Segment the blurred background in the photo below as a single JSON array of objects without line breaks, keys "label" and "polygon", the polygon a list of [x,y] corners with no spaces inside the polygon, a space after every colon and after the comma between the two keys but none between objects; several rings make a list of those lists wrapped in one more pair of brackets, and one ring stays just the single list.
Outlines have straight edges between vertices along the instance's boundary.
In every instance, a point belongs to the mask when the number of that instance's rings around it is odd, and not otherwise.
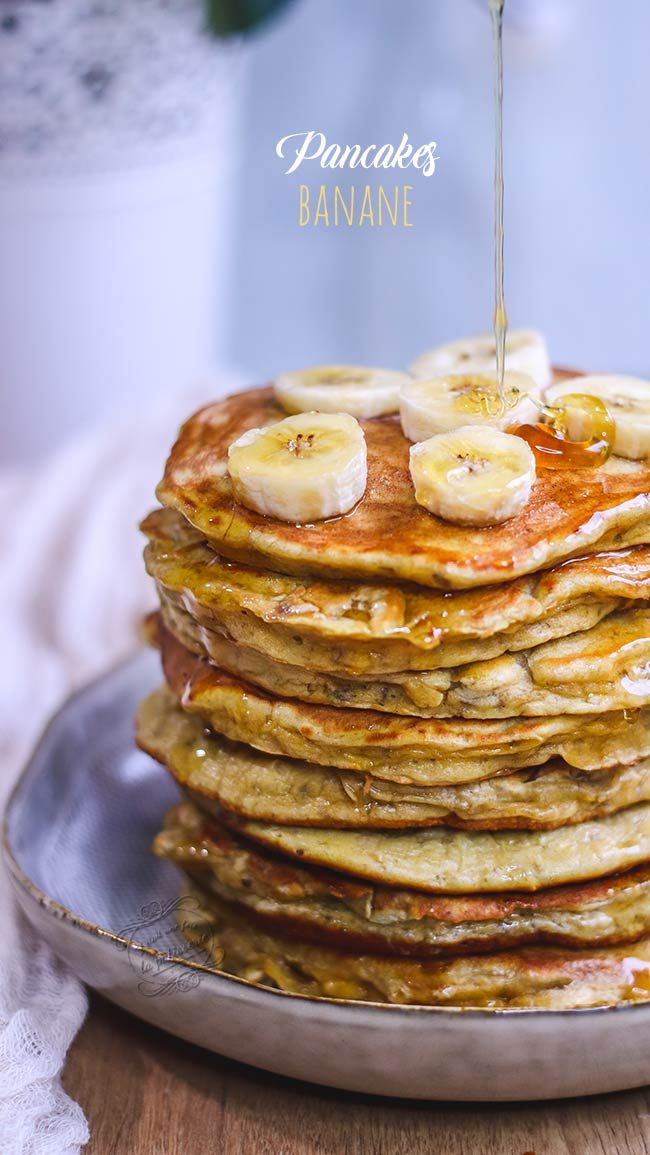
[{"label": "blurred background", "polygon": [[[488,0],[293,0],[243,36],[208,37],[203,0],[0,0],[0,338],[2,409],[0,452],[5,463],[27,461],[108,420],[147,422],[173,398],[190,400],[288,368],[321,361],[352,361],[401,366],[429,344],[490,328],[492,306],[493,118]],[[557,363],[649,374],[650,269],[650,156],[645,141],[650,108],[650,5],[644,0],[506,0],[505,67],[506,287],[511,325],[542,328]],[[413,228],[298,228],[298,184],[394,182],[394,173],[333,173],[311,165],[288,177],[274,150],[280,136],[310,128],[340,143],[398,142],[404,130],[415,143],[436,139],[440,161],[431,179],[409,170],[400,179],[413,185]]]}]

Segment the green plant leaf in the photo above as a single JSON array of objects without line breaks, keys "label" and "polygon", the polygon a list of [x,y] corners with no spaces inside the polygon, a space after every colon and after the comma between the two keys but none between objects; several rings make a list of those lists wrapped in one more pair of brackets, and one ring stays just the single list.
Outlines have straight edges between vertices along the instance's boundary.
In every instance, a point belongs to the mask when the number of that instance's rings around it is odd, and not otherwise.
[{"label": "green plant leaf", "polygon": [[210,31],[218,36],[223,37],[249,32],[263,24],[293,1],[291,0],[206,0],[208,26]]}]

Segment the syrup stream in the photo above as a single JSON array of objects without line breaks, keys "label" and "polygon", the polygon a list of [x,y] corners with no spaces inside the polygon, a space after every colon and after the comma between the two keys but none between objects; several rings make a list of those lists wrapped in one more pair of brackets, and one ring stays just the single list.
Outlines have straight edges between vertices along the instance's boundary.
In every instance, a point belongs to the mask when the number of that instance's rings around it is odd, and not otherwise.
[{"label": "syrup stream", "polygon": [[[579,402],[587,422],[591,421],[591,428],[583,434],[584,439],[573,440],[564,426],[567,417],[562,405],[544,409],[541,422],[511,429],[526,440],[535,454],[538,466],[555,469],[566,469],[598,466],[611,455],[614,433],[614,426],[604,406],[595,406],[594,399],[582,396],[573,398],[574,402]],[[494,186],[494,317],[493,322],[496,352],[496,374],[499,405],[502,413],[509,407],[504,388],[505,353],[508,322],[505,301],[504,274],[504,190],[503,167],[503,16],[505,0],[487,0],[492,27],[494,78],[495,140]]]},{"label": "syrup stream", "polygon": [[496,348],[496,372],[500,398],[503,403],[503,388],[507,326],[504,283],[504,202],[502,113],[503,107],[503,72],[502,39],[503,13],[505,0],[488,0],[492,25],[493,43],[495,119],[494,211],[494,281],[495,293],[493,322]]}]

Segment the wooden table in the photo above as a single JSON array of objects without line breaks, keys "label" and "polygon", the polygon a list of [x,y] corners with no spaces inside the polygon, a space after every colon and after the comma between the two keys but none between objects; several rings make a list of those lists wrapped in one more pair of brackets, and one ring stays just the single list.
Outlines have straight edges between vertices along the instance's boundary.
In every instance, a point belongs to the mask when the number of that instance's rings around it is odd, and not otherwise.
[{"label": "wooden table", "polygon": [[86,1111],[92,1132],[88,1155],[532,1155],[646,1155],[650,1150],[650,1094],[648,1090],[544,1105],[474,1106],[381,1100],[298,1084],[213,1056],[145,1025],[94,996],[89,1019],[72,1047],[63,1083]]}]

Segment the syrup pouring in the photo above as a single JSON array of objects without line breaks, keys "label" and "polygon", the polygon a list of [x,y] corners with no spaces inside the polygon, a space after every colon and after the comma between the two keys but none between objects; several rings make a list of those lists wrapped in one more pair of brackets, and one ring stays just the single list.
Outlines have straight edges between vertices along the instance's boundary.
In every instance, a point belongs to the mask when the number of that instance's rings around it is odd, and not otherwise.
[{"label": "syrup pouring", "polygon": [[[615,435],[615,423],[603,401],[590,395],[575,393],[562,398],[562,405],[540,405],[539,421],[532,424],[514,425],[508,431],[524,439],[533,451],[538,467],[554,469],[593,467],[603,464],[611,454]],[[504,223],[503,132],[502,121],[503,91],[502,30],[505,0],[488,0],[492,26],[494,71],[495,129],[494,208],[494,275],[495,283],[494,328],[498,398],[485,400],[485,407],[494,406],[495,400],[501,414],[513,404],[512,398],[507,398],[503,386],[504,379],[507,326],[504,280]]]}]

